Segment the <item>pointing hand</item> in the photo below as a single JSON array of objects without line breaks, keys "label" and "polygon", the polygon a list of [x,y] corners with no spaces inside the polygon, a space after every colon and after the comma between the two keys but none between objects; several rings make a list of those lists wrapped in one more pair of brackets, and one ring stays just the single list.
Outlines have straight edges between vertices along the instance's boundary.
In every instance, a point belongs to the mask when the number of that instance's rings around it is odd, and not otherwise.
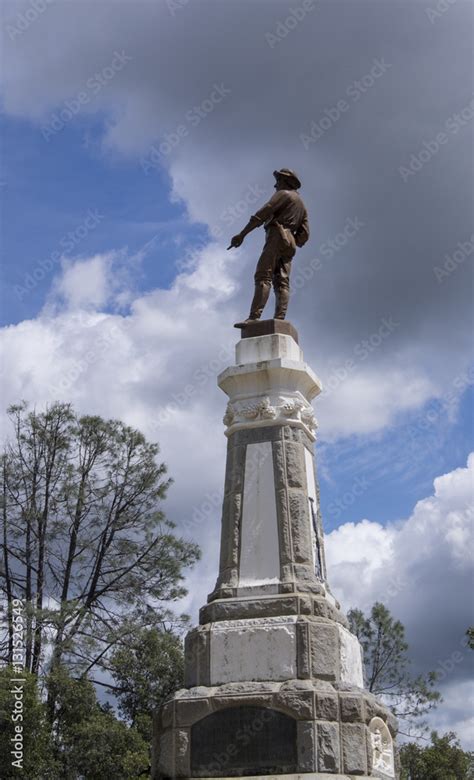
[{"label": "pointing hand", "polygon": [[234,248],[238,248],[243,242],[243,236],[240,235],[242,234],[238,234],[234,236],[233,236],[230,243],[229,247],[227,247],[227,249]]}]

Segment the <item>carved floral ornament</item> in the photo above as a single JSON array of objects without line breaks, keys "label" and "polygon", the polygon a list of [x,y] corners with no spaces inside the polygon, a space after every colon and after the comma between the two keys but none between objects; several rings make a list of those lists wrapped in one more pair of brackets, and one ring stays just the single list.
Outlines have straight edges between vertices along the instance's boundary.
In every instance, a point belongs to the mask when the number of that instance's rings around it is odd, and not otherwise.
[{"label": "carved floral ornament", "polygon": [[374,717],[369,724],[369,728],[372,751],[372,760],[373,770],[378,770],[381,777],[388,778],[395,778],[394,763],[394,756],[393,741],[388,728],[384,721],[378,717]]},{"label": "carved floral ornament", "polygon": [[257,421],[272,420],[278,421],[287,420],[302,422],[314,436],[317,428],[317,422],[311,405],[299,398],[280,397],[271,402],[270,397],[264,397],[252,402],[247,401],[237,402],[228,402],[223,421],[227,427],[237,424],[242,425],[246,423],[250,424]]}]

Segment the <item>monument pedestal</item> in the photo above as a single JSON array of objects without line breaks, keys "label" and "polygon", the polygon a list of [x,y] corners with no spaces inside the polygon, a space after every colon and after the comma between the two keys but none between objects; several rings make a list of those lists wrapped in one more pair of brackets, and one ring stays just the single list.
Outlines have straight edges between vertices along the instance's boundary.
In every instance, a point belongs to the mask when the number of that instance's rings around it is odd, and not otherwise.
[{"label": "monument pedestal", "polygon": [[316,425],[311,402],[321,391],[320,382],[304,361],[295,329],[287,322],[265,321],[246,327],[236,348],[236,364],[220,374],[219,385],[229,397],[224,420],[228,441],[219,572],[215,588],[200,611],[200,624],[187,635],[185,645],[185,686],[155,715],[154,778],[258,777],[266,776],[316,778],[395,778],[392,738],[396,731],[396,721],[389,711],[363,688],[361,649],[327,584],[323,532],[313,454]]}]

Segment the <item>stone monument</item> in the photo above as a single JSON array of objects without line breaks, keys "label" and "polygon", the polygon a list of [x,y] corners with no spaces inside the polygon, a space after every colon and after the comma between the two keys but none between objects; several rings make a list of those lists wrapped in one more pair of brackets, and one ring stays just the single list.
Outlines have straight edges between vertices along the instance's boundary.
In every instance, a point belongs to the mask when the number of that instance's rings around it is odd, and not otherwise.
[{"label": "stone monument", "polygon": [[259,320],[243,326],[236,350],[236,364],[221,372],[217,382],[229,398],[224,418],[228,440],[219,571],[215,587],[200,611],[199,625],[188,633],[185,644],[185,688],[179,691],[156,713],[154,731],[153,778],[295,777],[324,780],[346,780],[350,778],[395,778],[393,741],[397,721],[385,706],[364,689],[361,649],[328,586],[318,488],[313,456],[316,422],[311,402],[321,391],[320,381],[304,361],[295,328],[285,320]]}]

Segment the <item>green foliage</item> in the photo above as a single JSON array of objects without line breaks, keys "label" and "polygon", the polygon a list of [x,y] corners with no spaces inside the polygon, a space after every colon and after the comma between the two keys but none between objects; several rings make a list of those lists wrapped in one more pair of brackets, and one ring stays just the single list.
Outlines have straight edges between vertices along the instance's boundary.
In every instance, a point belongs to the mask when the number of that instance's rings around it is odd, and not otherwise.
[{"label": "green foliage", "polygon": [[351,610],[348,614],[350,628],[358,637],[364,651],[364,663],[367,686],[370,691],[384,698],[402,723],[408,730],[408,735],[415,727],[419,730],[427,730],[422,718],[440,701],[440,694],[435,690],[436,674],[432,672],[415,677],[411,676],[409,668],[408,645],[405,638],[405,629],[401,622],[394,619],[387,608],[382,603],[375,603],[368,618],[359,610]]},{"label": "green foliage", "polygon": [[[45,780],[58,777],[57,772],[58,768],[53,756],[53,744],[45,706],[39,699],[36,676],[26,671],[21,675],[15,674],[13,667],[7,666],[0,670],[0,777],[5,780],[22,777],[32,780]],[[23,747],[23,762],[17,767],[12,765],[12,761],[21,761],[20,756],[12,755],[13,745],[11,739],[20,737]],[[16,709],[15,707],[15,692],[19,687],[23,691],[22,699],[18,693]],[[24,683],[15,682],[20,678],[24,679]]]},{"label": "green foliage", "polygon": [[155,629],[139,631],[131,642],[116,650],[110,658],[109,670],[113,677],[116,685],[114,692],[117,697],[121,714],[134,725],[146,738],[151,739],[151,719],[153,710],[163,703],[170,694],[183,685],[184,673],[184,661],[182,645],[178,637],[168,632],[160,632]]},{"label": "green foliage", "polygon": [[107,777],[116,780],[128,780],[142,776],[149,776],[149,744],[134,727],[130,727],[118,720],[109,712],[103,712],[96,706],[96,711],[87,718],[68,727],[67,740],[64,744],[64,772],[62,776],[71,780],[82,777],[92,780],[102,780]]},{"label": "green foliage", "polygon": [[423,747],[413,743],[405,744],[400,748],[401,772],[401,780],[468,780],[473,777],[474,765],[474,754],[464,752],[461,748],[455,734],[451,732],[439,737],[436,732],[431,733],[431,745]]},{"label": "green foliage", "polygon": [[466,632],[468,648],[469,647],[470,649],[474,649],[474,627],[469,627]]},{"label": "green foliage", "polygon": [[[0,670],[0,777],[5,780],[23,777],[33,780],[101,780],[108,778],[120,780],[149,776],[149,739],[144,739],[137,728],[129,726],[116,718],[109,706],[102,707],[98,704],[93,684],[87,679],[73,680],[64,668],[57,668],[52,679],[47,683],[54,686],[57,703],[56,721],[52,729],[49,721],[46,705],[41,701],[35,676],[28,672],[24,672],[22,720],[14,723],[11,718],[14,708],[14,675],[11,666]],[[22,769],[13,767],[10,742],[17,724],[22,725],[23,757]]]}]

